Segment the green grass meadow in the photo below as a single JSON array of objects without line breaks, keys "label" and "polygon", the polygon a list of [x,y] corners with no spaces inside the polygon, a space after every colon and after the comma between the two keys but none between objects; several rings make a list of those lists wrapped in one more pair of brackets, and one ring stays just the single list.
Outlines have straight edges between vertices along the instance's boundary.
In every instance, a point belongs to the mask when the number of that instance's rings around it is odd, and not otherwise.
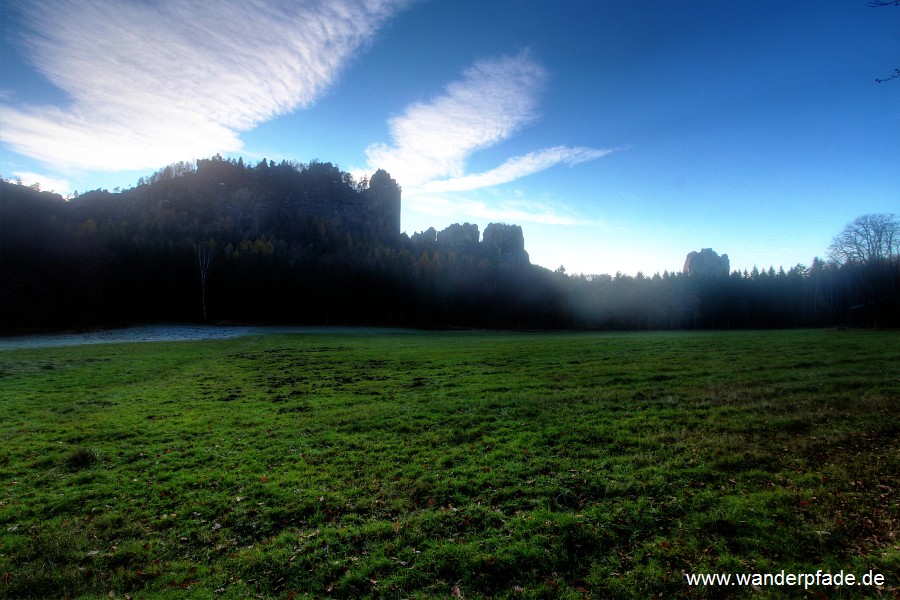
[{"label": "green grass meadow", "polygon": [[[219,341],[117,344],[0,351],[0,597],[143,598],[551,598],[898,597],[900,577],[900,332],[813,331],[597,334],[350,331],[344,333],[276,334]],[[814,572],[882,573],[881,587],[726,587],[686,585],[683,573]]]}]

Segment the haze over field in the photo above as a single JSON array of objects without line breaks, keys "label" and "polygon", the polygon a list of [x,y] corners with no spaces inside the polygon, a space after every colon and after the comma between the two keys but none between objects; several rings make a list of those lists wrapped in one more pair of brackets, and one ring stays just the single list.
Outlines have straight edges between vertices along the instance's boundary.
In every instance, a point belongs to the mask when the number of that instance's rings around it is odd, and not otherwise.
[{"label": "haze over field", "polygon": [[793,266],[823,255],[832,236],[859,214],[898,212],[900,160],[899,81],[875,84],[900,64],[900,17],[894,9],[869,7],[865,1],[721,3],[706,0],[685,6],[669,3],[416,2],[399,0],[218,3],[215,11],[171,1],[123,2],[47,0],[1,6],[3,75],[0,85],[0,174],[62,193],[132,185],[139,177],[172,162],[221,154],[250,161],[321,158],[359,176],[384,167],[404,188],[402,227],[408,234],[453,223],[503,221],[522,225],[533,262],[552,269],[563,264],[571,274],[680,270],[687,252],[708,246],[729,254],[733,268]]}]

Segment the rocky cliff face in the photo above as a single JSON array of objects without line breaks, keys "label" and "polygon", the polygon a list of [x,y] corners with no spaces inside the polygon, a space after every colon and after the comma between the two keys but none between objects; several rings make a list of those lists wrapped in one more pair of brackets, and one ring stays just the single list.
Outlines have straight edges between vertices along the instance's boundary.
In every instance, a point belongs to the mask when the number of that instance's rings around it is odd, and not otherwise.
[{"label": "rocky cliff face", "polygon": [[730,269],[730,263],[727,253],[720,256],[710,248],[704,248],[699,252],[693,251],[688,254],[684,266],[684,273],[692,276],[713,277],[728,276]]},{"label": "rocky cliff face", "polygon": [[491,223],[485,229],[482,243],[484,252],[488,259],[502,265],[525,265],[530,263],[529,256],[524,247],[524,236],[521,226],[498,223]]},{"label": "rocky cliff face", "polygon": [[530,264],[529,254],[525,251],[523,229],[519,226],[500,223],[490,223],[481,237],[477,224],[464,223],[464,224],[455,223],[438,232],[433,228],[412,235],[409,240],[421,250],[431,251],[438,249],[475,257],[480,260],[484,259],[497,266],[521,266]]},{"label": "rocky cliff face", "polygon": [[374,173],[369,182],[369,186],[362,196],[366,214],[365,217],[375,231],[379,233],[383,239],[390,239],[400,233],[401,224],[401,188],[393,178],[383,169],[379,169]]},{"label": "rocky cliff face", "polygon": [[466,249],[471,250],[477,248],[479,241],[480,233],[477,225],[468,223],[460,224],[456,223],[449,226],[437,234],[437,243],[442,247],[458,250],[462,250]]}]

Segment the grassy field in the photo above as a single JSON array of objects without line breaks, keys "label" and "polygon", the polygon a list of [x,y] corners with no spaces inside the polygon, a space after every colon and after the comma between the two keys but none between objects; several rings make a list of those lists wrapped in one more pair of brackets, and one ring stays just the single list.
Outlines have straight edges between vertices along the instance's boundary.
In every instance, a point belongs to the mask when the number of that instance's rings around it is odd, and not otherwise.
[{"label": "grassy field", "polygon": [[[100,598],[376,597],[395,598],[544,598],[897,597],[900,584],[900,335],[896,332],[782,331],[636,334],[540,334],[469,332],[273,335],[212,342],[147,343],[1,351],[0,365],[0,596]],[[817,572],[884,575],[886,584],[876,587],[726,587],[687,585],[684,573]]]}]

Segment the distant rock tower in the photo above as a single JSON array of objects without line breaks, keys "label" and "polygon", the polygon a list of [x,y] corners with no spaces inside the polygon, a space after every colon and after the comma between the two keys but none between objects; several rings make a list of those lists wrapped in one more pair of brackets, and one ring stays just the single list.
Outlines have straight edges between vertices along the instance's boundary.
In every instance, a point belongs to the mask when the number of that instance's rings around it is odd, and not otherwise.
[{"label": "distant rock tower", "polygon": [[478,246],[480,237],[480,233],[477,225],[468,223],[462,224],[455,223],[449,226],[437,234],[436,238],[438,245],[449,249],[474,251]]},{"label": "distant rock tower", "polygon": [[700,252],[692,251],[687,255],[683,270],[685,274],[692,276],[709,277],[715,277],[728,276],[730,269],[730,263],[727,253],[720,256],[710,248],[704,248]]},{"label": "distant rock tower", "polygon": [[367,221],[372,229],[379,235],[386,239],[390,239],[400,234],[401,222],[401,188],[393,178],[383,169],[379,169],[371,177],[363,199]]},{"label": "distant rock tower", "polygon": [[482,243],[483,251],[491,262],[504,266],[515,265],[525,265],[530,264],[529,256],[524,247],[524,238],[521,226],[498,223],[490,223],[485,229]]}]

